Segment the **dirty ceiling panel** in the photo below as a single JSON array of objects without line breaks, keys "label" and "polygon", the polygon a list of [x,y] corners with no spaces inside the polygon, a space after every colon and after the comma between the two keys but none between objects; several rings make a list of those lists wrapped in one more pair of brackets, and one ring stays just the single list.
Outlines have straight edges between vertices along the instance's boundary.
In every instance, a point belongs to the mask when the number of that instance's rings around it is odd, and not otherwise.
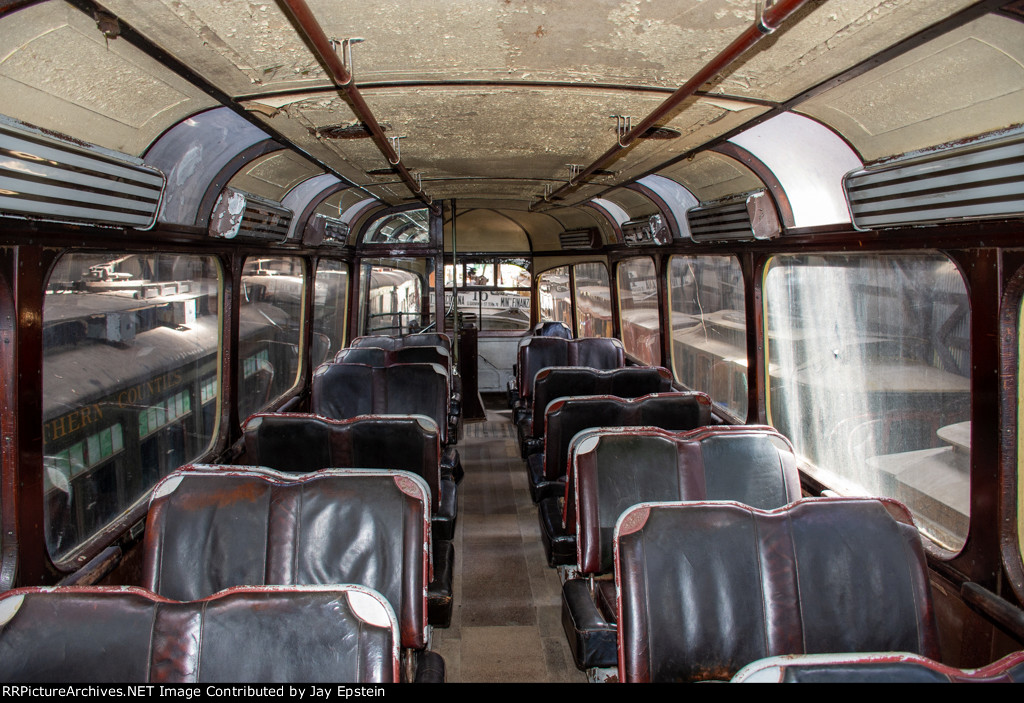
[{"label": "dirty ceiling panel", "polygon": [[105,37],[93,19],[62,2],[31,5],[6,15],[0,43],[0,112],[47,130],[52,130],[118,151],[138,156],[168,127],[187,116],[216,105],[214,101],[124,41]]},{"label": "dirty ceiling panel", "polygon": [[329,35],[362,37],[366,41],[354,48],[356,72],[360,82],[408,80],[429,81],[458,79],[599,82],[665,86],[682,82],[697,69],[706,54],[719,51],[753,19],[753,2],[680,0],[592,0],[583,5],[562,0],[426,0],[398,4],[316,1],[309,3]]},{"label": "dirty ceiling panel", "polygon": [[596,212],[593,208],[585,207],[579,207],[575,208],[564,208],[544,213],[559,221],[564,230],[583,229],[593,227],[598,225],[603,226],[607,224],[607,220]]},{"label": "dirty ceiling panel", "polygon": [[743,164],[729,157],[712,152],[703,152],[660,171],[659,175],[672,179],[688,189],[702,202],[706,202],[765,187],[758,177]]},{"label": "dirty ceiling panel", "polygon": [[302,181],[320,174],[322,170],[293,152],[281,150],[255,160],[233,177],[228,185],[232,187],[280,202],[290,190]]},{"label": "dirty ceiling panel", "polygon": [[439,181],[424,180],[423,187],[434,199],[458,198],[460,203],[467,197],[479,200],[500,201],[507,202],[508,207],[521,207],[523,202],[531,202],[543,194],[543,184],[537,181],[523,180],[491,179],[470,181],[455,179]]},{"label": "dirty ceiling panel", "polygon": [[728,95],[756,97],[774,101],[784,101],[908,37],[963,8],[973,4],[975,0],[850,0],[834,1],[816,0],[791,17],[775,34],[764,39],[749,57],[727,70],[727,74],[713,89]]},{"label": "dirty ceiling panel", "polygon": [[182,57],[209,81],[231,95],[260,93],[271,85],[280,88],[299,88],[330,83],[323,71],[275,0],[144,0],[104,0],[108,9],[159,45]]},{"label": "dirty ceiling panel", "polygon": [[[525,198],[533,200],[543,192],[543,181],[552,181],[556,187],[569,178],[569,164],[586,165],[615,142],[615,114],[643,116],[661,102],[661,95],[589,89],[432,87],[428,88],[392,88],[364,91],[364,96],[389,136],[401,136],[402,163],[428,181],[436,178],[527,179]],[[298,99],[264,99],[247,103],[252,109],[258,105],[276,115],[267,122],[320,159],[328,151],[363,174],[348,174],[362,184],[394,182],[386,162],[369,139],[333,138],[331,129],[357,124],[347,105],[334,93],[320,93]],[[604,185],[648,171],[666,160],[762,113],[767,108],[734,101],[694,99],[666,124],[682,135],[672,140],[641,140],[612,166],[613,175],[594,178],[595,184]],[[493,186],[486,180],[479,183],[464,180],[457,191],[467,197],[484,197],[477,185],[489,190]],[[443,185],[432,197],[448,197],[453,184]],[[511,182],[501,186],[510,198],[517,190]]]},{"label": "dirty ceiling panel", "polygon": [[659,212],[655,203],[643,194],[639,192],[624,188],[619,188],[605,194],[601,197],[617,205],[627,212],[631,219],[639,219]]},{"label": "dirty ceiling panel", "polygon": [[[249,112],[305,152],[331,166],[339,173],[354,183],[360,183],[369,180],[360,166],[351,163],[346,151],[341,151],[335,146],[338,140],[317,136],[316,125],[304,116],[305,108],[295,106],[301,103],[319,104],[319,100],[296,102],[295,98],[272,100],[243,103]],[[332,104],[335,110],[331,121],[324,120],[321,126],[353,124],[357,121],[347,104],[337,98]],[[364,160],[369,160],[371,152],[376,156],[372,168],[382,168],[388,166],[386,161],[367,139],[357,140],[339,140],[349,142],[360,142],[360,153],[365,154]],[[346,144],[346,149],[352,148]]]},{"label": "dirty ceiling panel", "polygon": [[365,201],[370,196],[363,190],[356,188],[349,188],[334,193],[325,198],[316,208],[315,212],[330,217],[339,218],[351,208],[356,205]]},{"label": "dirty ceiling panel", "polygon": [[989,15],[934,40],[860,77],[802,104],[799,110],[819,119],[845,136],[867,161],[903,153],[1005,128],[1024,121],[1024,23],[1007,18]]}]

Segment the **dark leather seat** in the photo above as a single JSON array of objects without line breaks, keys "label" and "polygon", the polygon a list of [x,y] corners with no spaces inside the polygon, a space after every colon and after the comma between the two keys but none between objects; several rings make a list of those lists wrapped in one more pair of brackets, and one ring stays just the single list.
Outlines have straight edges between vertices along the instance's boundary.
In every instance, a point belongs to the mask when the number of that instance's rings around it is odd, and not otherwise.
[{"label": "dark leather seat", "polygon": [[441,476],[440,461],[441,451],[438,426],[427,416],[375,415],[360,416],[347,420],[334,420],[311,414],[267,413],[250,416],[243,427],[247,464],[288,472],[306,473],[328,468],[377,468],[409,471],[422,477],[430,488],[433,543],[434,577],[429,585],[428,604],[428,619],[431,625],[445,628],[450,625],[453,609],[454,533],[457,516],[457,487],[453,479]]},{"label": "dark leather seat", "polygon": [[424,415],[366,415],[344,420],[336,420],[312,414],[292,413],[259,413],[250,417],[243,426],[246,464],[294,473],[306,473],[328,468],[376,468],[409,471],[421,476],[430,488],[432,525],[435,540],[451,540],[454,535],[457,506],[457,487],[453,480],[440,476],[440,432],[435,422]]},{"label": "dark leather seat", "polygon": [[449,413],[450,394],[447,373],[438,364],[403,364],[381,367],[344,363],[327,363],[317,368],[312,377],[311,404],[313,413],[333,419],[348,419],[363,415],[425,415],[436,423],[441,433],[442,456],[441,463],[443,476],[459,481],[463,470],[454,446],[455,440]]},{"label": "dark leather seat", "polygon": [[0,681],[28,683],[160,683],[173,684],[227,682],[244,683],[319,682],[384,683],[399,681],[398,627],[393,611],[381,594],[359,586],[341,585],[325,588],[233,588],[193,602],[176,602],[136,587],[22,588],[0,594]]},{"label": "dark leather seat", "polygon": [[562,622],[578,669],[616,667],[616,595],[612,579],[593,580],[613,572],[613,533],[617,519],[629,507],[642,502],[692,500],[732,500],[763,509],[775,509],[801,498],[797,458],[789,441],[771,427],[742,426],[701,427],[688,432],[672,432],[651,427],[594,429],[579,433],[572,444],[564,502],[550,497],[540,503],[541,530],[549,565],[572,565],[577,577],[565,580],[562,592]]},{"label": "dark leather seat", "polygon": [[925,558],[920,538],[907,510],[894,500],[852,499],[807,499],[769,512],[734,503],[647,503],[634,506],[620,517],[615,532],[615,569],[618,599],[620,682],[656,682],[728,680],[749,663],[770,656],[799,653],[908,651],[935,659],[940,652]]},{"label": "dark leather seat", "polygon": [[512,365],[512,376],[507,386],[509,408],[515,408],[519,398],[519,390],[518,372],[519,366],[518,349],[529,342],[533,337],[555,337],[565,339],[573,339],[575,335],[566,323],[558,321],[545,321],[536,324],[524,334],[517,347],[516,361]]},{"label": "dark leather seat", "polygon": [[389,350],[399,349],[405,346],[442,346],[450,353],[452,349],[452,340],[447,334],[435,333],[417,333],[400,337],[381,335],[369,335],[357,337],[350,343],[349,347],[377,347]]},{"label": "dark leather seat", "polygon": [[449,380],[450,399],[448,409],[449,435],[457,438],[461,422],[462,402],[461,378],[454,370],[453,362],[450,352],[442,345],[406,345],[388,349],[366,346],[345,348],[339,351],[334,358],[335,363],[350,363],[363,364],[375,367],[382,367],[400,364],[419,363],[437,364],[446,370]]},{"label": "dark leather seat", "polygon": [[363,347],[350,347],[339,350],[335,356],[333,361],[336,363],[350,363],[361,364],[376,367],[388,366],[391,353],[390,350],[378,347],[361,346]]},{"label": "dark leather seat", "polygon": [[193,466],[174,472],[157,484],[152,494],[145,535],[142,585],[165,597],[183,601],[200,599],[223,589],[241,585],[317,585],[347,583],[363,585],[381,593],[393,607],[398,619],[403,648],[424,650],[429,640],[426,597],[430,574],[429,489],[421,478],[405,471],[330,469],[311,474],[289,475],[265,468]]},{"label": "dark leather seat", "polygon": [[445,347],[438,345],[410,345],[392,349],[368,346],[352,347],[339,350],[334,359],[335,363],[355,363],[381,367],[405,363],[435,363],[441,365],[451,375],[452,364],[451,355]]},{"label": "dark leather seat", "polygon": [[523,458],[543,450],[544,414],[548,404],[557,398],[571,396],[606,395],[627,398],[633,398],[655,393],[672,391],[672,376],[668,370],[660,367],[628,367],[605,370],[582,367],[553,367],[540,370],[535,377],[531,413],[521,419],[517,426]]},{"label": "dark leather seat", "polygon": [[745,667],[732,679],[732,683],[1024,683],[1024,651],[1017,651],[979,669],[961,669],[944,665],[931,659],[907,652],[889,652],[869,654],[837,654],[787,655],[760,660]]},{"label": "dark leather seat", "polygon": [[351,340],[348,348],[357,348],[370,347],[384,349],[390,351],[403,345],[401,337],[390,336],[386,335],[367,335],[357,337]]},{"label": "dark leather seat", "polygon": [[613,338],[562,339],[555,337],[528,337],[519,342],[514,380],[509,389],[510,404],[514,411],[514,422],[518,424],[523,415],[529,415],[532,410],[533,382],[538,372],[547,367],[562,366],[579,366],[600,369],[611,369],[625,367],[625,353],[621,342]]},{"label": "dark leather seat", "polygon": [[570,446],[573,437],[582,430],[599,427],[649,426],[672,430],[689,430],[711,424],[711,400],[706,394],[695,392],[653,394],[634,399],[627,399],[609,396],[566,397],[550,403],[545,414],[544,435],[544,451],[527,457],[531,495],[536,503],[547,497],[563,494]]}]

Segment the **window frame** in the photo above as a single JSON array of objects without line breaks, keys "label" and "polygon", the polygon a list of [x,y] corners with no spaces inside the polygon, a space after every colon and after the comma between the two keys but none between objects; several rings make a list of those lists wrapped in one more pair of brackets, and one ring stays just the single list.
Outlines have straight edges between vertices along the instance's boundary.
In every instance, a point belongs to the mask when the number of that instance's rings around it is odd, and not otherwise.
[{"label": "window frame", "polygon": [[[224,380],[225,338],[224,330],[226,324],[225,301],[229,291],[227,269],[223,259],[214,252],[184,251],[171,247],[132,249],[115,245],[107,247],[48,250],[45,274],[38,283],[41,332],[46,320],[46,292],[64,257],[97,257],[105,259],[139,257],[151,265],[155,257],[186,257],[211,270],[214,278],[197,280],[214,281],[216,302],[206,306],[214,309],[217,318],[214,324],[213,357],[208,363],[205,356],[191,361],[184,367],[166,367],[158,373],[149,375],[149,379],[170,378],[177,370],[188,367],[199,368],[200,363],[212,365],[220,390],[208,436],[203,433],[190,433],[175,419],[191,415],[190,424],[203,423],[202,403],[196,394],[197,404],[188,401],[188,412],[184,411],[184,400],[175,409],[176,415],[163,423],[141,434],[137,421],[141,414],[133,416],[131,408],[113,412],[94,428],[99,438],[106,426],[121,425],[122,448],[119,452],[106,455],[87,467],[89,471],[111,462],[131,444],[139,448],[139,455],[121,457],[130,461],[139,460],[132,468],[146,484],[148,473],[164,471],[158,466],[152,466],[145,461],[144,444],[156,442],[162,447],[171,440],[168,432],[180,437],[185,459],[179,466],[201,460],[222,445],[227,423],[226,399],[227,386]],[[48,535],[50,516],[46,503],[45,459],[47,448],[44,422],[39,438],[38,468],[32,471],[34,478],[25,488],[39,498],[39,548],[46,563],[59,572],[73,571],[127,531],[130,537],[140,530],[152,489],[159,477],[149,482],[138,496],[118,504],[118,511],[103,524],[76,542],[73,546],[57,555],[51,554]],[[145,414],[158,420],[158,406],[166,409],[166,402],[198,387],[202,379],[196,374],[191,380],[186,379],[176,393],[173,387],[167,392],[158,386],[144,402],[160,401],[159,405],[151,405]],[[122,386],[121,394],[129,393],[141,385],[151,384],[144,379],[138,384],[138,365],[128,374],[117,379],[109,394],[105,388],[95,402],[106,402]],[[39,398],[40,418],[44,418],[47,345],[44,334],[40,334],[38,363],[40,371]],[[188,446],[196,438],[207,440],[205,447],[193,456],[187,454]],[[66,419],[70,414],[66,412],[52,417],[49,422]],[[139,332],[140,335],[166,325],[161,323]],[[56,347],[58,357],[74,349]],[[91,438],[83,436],[82,441],[67,447],[68,451]],[[162,287],[166,282],[156,284],[161,295],[167,294]],[[70,412],[82,411],[88,404]],[[195,278],[189,281],[194,286]]]},{"label": "window frame", "polygon": [[[952,264],[964,287],[969,318],[968,331],[968,352],[971,356],[970,365],[977,363],[973,358],[975,350],[974,331],[977,324],[971,278],[967,272],[971,267],[962,260],[963,251],[948,250],[916,246],[873,250],[855,250],[818,247],[806,250],[788,248],[769,252],[758,264],[759,287],[755,294],[759,301],[760,328],[756,331],[762,347],[760,391],[764,403],[765,421],[774,425],[771,415],[772,401],[771,395],[770,352],[771,343],[767,331],[769,296],[767,288],[768,276],[773,263],[781,257],[819,256],[824,257],[868,257],[933,256],[941,258]],[[956,559],[972,550],[972,536],[976,515],[974,495],[975,478],[974,473],[979,459],[973,446],[967,460],[968,470],[967,497],[968,504],[967,531],[959,548],[955,550],[949,549],[919,528],[926,550],[936,558],[946,562]],[[968,421],[975,422],[975,375],[971,373],[966,377],[968,384],[966,405]],[[819,474],[804,474],[805,483],[815,488],[815,492],[833,491],[837,488],[826,483]],[[842,477],[839,472],[824,467],[823,472]],[[815,465],[805,457],[808,464]]]}]

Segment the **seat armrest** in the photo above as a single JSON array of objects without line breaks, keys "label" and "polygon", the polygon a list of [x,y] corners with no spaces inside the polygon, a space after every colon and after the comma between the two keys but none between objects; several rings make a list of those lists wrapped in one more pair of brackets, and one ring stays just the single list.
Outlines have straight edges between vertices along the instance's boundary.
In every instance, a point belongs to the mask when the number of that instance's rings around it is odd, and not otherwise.
[{"label": "seat armrest", "polygon": [[453,582],[456,556],[454,546],[451,541],[435,541],[433,548],[434,578],[428,586],[428,621],[431,626],[446,628],[450,626],[453,608]]},{"label": "seat armrest", "polygon": [[603,617],[593,599],[586,579],[569,579],[562,587],[562,617],[563,625],[577,668],[584,670],[591,668],[611,668],[617,666],[617,628]]},{"label": "seat armrest", "polygon": [[444,659],[440,654],[430,651],[417,652],[416,669],[414,683],[444,683],[446,680],[446,667]]}]

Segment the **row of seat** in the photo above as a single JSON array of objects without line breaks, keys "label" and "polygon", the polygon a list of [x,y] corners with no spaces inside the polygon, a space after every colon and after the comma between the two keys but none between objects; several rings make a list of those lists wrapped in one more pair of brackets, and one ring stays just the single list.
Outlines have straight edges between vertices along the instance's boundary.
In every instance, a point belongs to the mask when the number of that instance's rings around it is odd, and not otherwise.
[{"label": "row of seat", "polygon": [[769,512],[729,502],[641,503],[622,514],[615,529],[615,575],[618,598],[618,678],[625,682],[728,680],[746,665],[769,656],[804,653],[905,651],[936,659],[940,652],[924,553],[917,530],[904,506],[885,499],[805,499]]},{"label": "row of seat", "polygon": [[[895,501],[867,499],[801,499],[798,462],[790,442],[770,427],[711,427],[710,400],[701,394],[671,393],[671,377],[665,369],[623,368],[614,361],[599,369],[566,367],[555,349],[571,349],[568,342],[530,337],[522,341],[511,398],[533,498],[537,501],[547,562],[561,571],[563,623],[577,667],[590,671],[591,678],[650,682],[728,680],[750,664],[736,680],[1016,680],[1024,676],[1024,654],[1014,655],[975,673],[938,665],[938,641],[923,550],[909,513]],[[754,662],[779,655],[800,655],[813,652],[849,652],[834,659]]]},{"label": "row of seat", "polygon": [[613,369],[625,366],[625,351],[620,341],[612,338],[567,339],[557,336],[523,336],[517,348],[517,359],[508,388],[509,403],[513,411],[516,424],[524,414],[531,414],[533,383],[538,372],[549,367],[579,366],[597,369]]},{"label": "row of seat", "polygon": [[618,595],[613,573],[614,531],[620,516],[634,505],[658,501],[732,500],[765,510],[784,506],[800,498],[799,475],[795,455],[787,440],[769,427],[721,426],[676,432],[650,427],[593,428],[577,434],[570,452],[569,476],[563,499],[547,498],[540,505],[541,530],[549,565],[558,566],[563,572],[562,607],[563,626],[579,669],[609,669],[617,666],[618,630]]},{"label": "row of seat", "polygon": [[[141,589],[57,589],[54,599],[28,592],[30,607],[16,625],[0,631],[0,653],[25,650],[16,657],[0,656],[0,669],[7,680],[67,680],[72,672],[82,680],[187,680],[195,674],[203,680],[442,681],[444,662],[429,650],[428,593],[434,567],[430,520],[431,493],[422,478],[409,472],[375,469],[329,469],[293,476],[262,467],[193,465],[181,468],[158,483],[151,498],[144,544]],[[108,635],[104,627],[126,635],[106,651],[107,664],[97,664],[98,654],[84,654],[92,630]],[[338,601],[338,624],[311,626],[307,620],[330,605]],[[206,643],[217,639],[226,628],[228,638],[209,650],[212,664],[206,668]],[[66,657],[56,656],[61,640],[75,638]],[[66,660],[69,668],[55,677],[49,663]],[[34,644],[26,646],[24,628],[40,630]],[[312,674],[311,662],[326,664],[339,660],[336,666]],[[281,641],[254,652],[251,647],[275,636]],[[122,646],[140,648],[124,658],[113,656]],[[319,587],[266,591],[264,586]],[[222,610],[236,619],[208,617]],[[4,606],[17,613],[24,602]],[[76,626],[68,629],[60,623],[71,620]],[[380,604],[368,611],[370,600]],[[258,663],[242,663],[248,656]]]},{"label": "row of seat", "polygon": [[388,601],[370,589],[350,584],[325,587],[235,587],[195,601],[179,602],[136,587],[19,588],[0,594],[0,681],[27,684],[60,682],[139,684],[332,682],[389,683],[400,681],[398,622]]},{"label": "row of seat", "polygon": [[[458,398],[452,395],[450,381],[456,374],[450,363],[450,340],[444,335],[424,334],[403,337],[359,337],[352,346],[339,352],[336,361],[322,365],[314,372],[311,393],[311,413],[257,414],[244,425],[246,463],[300,473],[335,467],[396,469],[410,471],[423,478],[430,489],[433,530],[438,578],[431,583],[428,613],[431,624],[445,628],[450,623],[453,605],[452,588],[455,555],[452,543],[457,517],[457,484],[463,474],[456,445],[459,425]],[[349,357],[374,363],[352,363]],[[409,358],[421,361],[406,364]]]}]

